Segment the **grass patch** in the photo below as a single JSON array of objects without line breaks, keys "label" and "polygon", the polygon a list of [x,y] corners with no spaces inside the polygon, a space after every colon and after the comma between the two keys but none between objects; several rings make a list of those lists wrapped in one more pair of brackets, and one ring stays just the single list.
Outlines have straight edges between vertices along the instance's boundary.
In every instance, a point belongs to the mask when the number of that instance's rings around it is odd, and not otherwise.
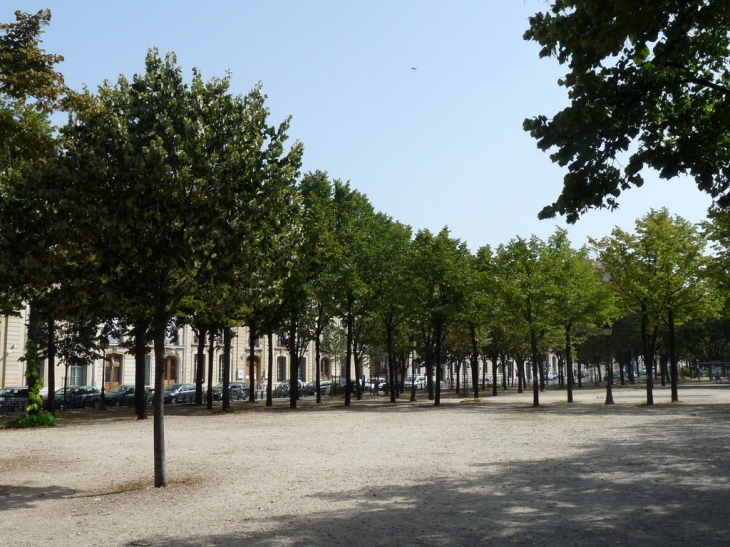
[{"label": "grass patch", "polygon": [[56,426],[57,424],[56,418],[49,412],[45,411],[41,411],[34,414],[25,414],[18,418],[7,423],[3,427],[6,429],[15,429],[35,427],[43,427]]},{"label": "grass patch", "polygon": [[461,402],[469,404],[474,403],[478,403],[482,402],[482,399],[480,398],[465,398],[467,399],[463,399]]}]

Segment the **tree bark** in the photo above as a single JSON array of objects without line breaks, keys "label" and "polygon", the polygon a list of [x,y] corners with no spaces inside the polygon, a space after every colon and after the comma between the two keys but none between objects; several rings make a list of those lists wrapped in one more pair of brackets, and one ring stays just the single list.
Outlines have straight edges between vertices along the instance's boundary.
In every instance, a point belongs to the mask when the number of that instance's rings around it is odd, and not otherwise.
[{"label": "tree bark", "polygon": [[208,410],[213,410],[213,383],[214,361],[214,354],[216,334],[216,330],[211,327],[209,334],[208,361],[208,383],[206,397],[206,403]]},{"label": "tree bark", "polygon": [[208,330],[208,325],[199,325],[197,329],[198,338],[196,376],[195,381],[196,385],[195,404],[198,405],[203,405],[203,392],[205,365],[205,348]]},{"label": "tree bark", "polygon": [[147,346],[146,346],[149,321],[140,321],[133,326],[134,335],[135,371],[135,410],[138,420],[143,420],[147,419],[147,396],[145,388],[145,381]]},{"label": "tree bark", "polygon": [[[224,342],[223,364],[222,395],[222,410],[225,412],[230,411],[230,371],[231,369],[230,362],[232,331],[230,327],[226,326],[223,330]],[[253,369],[253,364],[250,368]]]},{"label": "tree bark", "polygon": [[47,374],[48,380],[47,384],[48,390],[48,401],[47,410],[55,416],[55,365],[56,357],[55,334],[55,322],[53,317],[49,317],[47,321],[48,338],[47,345]]},{"label": "tree bark", "polygon": [[572,326],[568,324],[565,329],[565,350],[567,374],[567,403],[574,403],[573,392],[573,384],[574,382],[573,371],[571,332]]},{"label": "tree bark", "polygon": [[[167,319],[162,311],[156,311],[153,323],[153,332],[155,359],[155,389],[153,399],[154,422],[153,426],[154,464],[154,487],[167,487],[167,476],[165,451],[164,418],[164,401],[163,397],[164,387],[165,359],[165,335],[167,324]],[[157,306],[158,310],[165,307]]]}]

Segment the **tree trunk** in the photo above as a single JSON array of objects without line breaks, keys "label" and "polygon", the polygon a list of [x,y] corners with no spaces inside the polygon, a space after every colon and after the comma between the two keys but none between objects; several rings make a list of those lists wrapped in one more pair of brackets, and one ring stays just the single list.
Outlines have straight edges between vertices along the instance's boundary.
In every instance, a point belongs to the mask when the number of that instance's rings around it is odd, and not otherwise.
[{"label": "tree trunk", "polygon": [[255,339],[258,335],[258,331],[256,323],[252,321],[249,324],[249,337],[248,342],[249,356],[247,360],[249,368],[249,402],[254,403],[256,401],[255,397],[256,381],[260,381],[260,379],[255,378],[254,374],[255,352]]},{"label": "tree trunk", "polygon": [[[478,384],[479,380],[479,360],[478,345],[475,326],[471,324],[470,328],[471,332],[472,350],[471,366],[473,386],[473,395],[475,399],[479,398],[479,388]],[[486,360],[485,362],[485,368],[486,366]]]},{"label": "tree trunk", "polygon": [[155,359],[155,389],[153,399],[153,406],[154,422],[153,426],[154,442],[154,487],[167,487],[167,477],[165,451],[164,420],[164,400],[163,396],[164,388],[165,360],[165,335],[167,324],[167,319],[162,311],[156,311],[153,323],[153,332]]},{"label": "tree trunk", "polygon": [[56,356],[55,337],[55,322],[53,317],[49,317],[47,323],[48,336],[47,351],[47,358],[48,368],[47,372],[48,380],[48,405],[47,410],[55,416],[55,365]]},{"label": "tree trunk", "polygon": [[298,377],[297,373],[298,369],[297,340],[297,319],[296,315],[293,311],[290,315],[289,326],[289,344],[290,364],[289,368],[290,384],[290,390],[289,397],[291,410],[297,408],[298,391]]},{"label": "tree trunk", "polygon": [[147,333],[149,326],[148,321],[140,321],[134,325],[134,335],[135,375],[135,410],[138,420],[143,420],[147,419],[147,396],[145,388],[146,373],[147,337]]},{"label": "tree trunk", "polygon": [[440,406],[441,402],[441,392],[442,370],[441,362],[442,338],[442,327],[440,323],[436,327],[435,336],[436,334],[436,376],[435,395],[434,406]]},{"label": "tree trunk", "polygon": [[[227,326],[223,329],[224,341],[223,366],[222,393],[222,410],[225,412],[229,412],[231,408],[230,403],[230,359],[231,349],[232,329]],[[249,368],[253,369],[253,365]]]},{"label": "tree trunk", "polygon": [[197,327],[198,338],[196,376],[195,381],[196,385],[195,404],[198,405],[203,405],[203,392],[205,365],[205,348],[208,329],[208,325],[201,325]]},{"label": "tree trunk", "polygon": [[273,332],[270,328],[267,334],[268,342],[268,367],[266,392],[266,407],[273,407],[273,363],[274,359],[273,350]]},{"label": "tree trunk", "polygon": [[354,324],[352,306],[352,299],[348,298],[348,303],[346,316],[347,326],[347,340],[345,370],[345,406],[347,407],[351,406],[351,383],[352,377],[350,364],[352,356],[353,330]]},{"label": "tree trunk", "polygon": [[316,395],[316,402],[321,404],[321,391],[320,387],[321,379],[321,351],[320,347],[321,343],[321,328],[317,330],[315,338],[315,365],[316,383],[315,387]]},{"label": "tree trunk", "polygon": [[678,380],[677,375],[678,371],[676,350],[675,329],[673,309],[671,307],[668,312],[669,334],[670,358],[671,402],[675,403],[679,402],[678,395]]},{"label": "tree trunk", "polygon": [[572,349],[571,334],[571,326],[569,323],[565,328],[565,353],[567,373],[567,403],[574,403],[573,392],[573,385],[574,381],[573,372]]},{"label": "tree trunk", "polygon": [[490,355],[490,361],[492,365],[492,395],[497,397],[498,393],[497,378],[498,360],[499,358],[497,353]]},{"label": "tree trunk", "polygon": [[646,382],[646,387],[647,405],[650,406],[654,404],[653,397],[653,382],[650,367],[651,360],[649,358],[648,321],[648,316],[646,304],[642,302],[641,307],[641,328],[642,348],[644,359],[644,364],[647,369]]},{"label": "tree trunk", "polygon": [[208,382],[206,398],[206,402],[208,410],[213,410],[213,382],[214,360],[214,355],[216,332],[215,328],[211,328],[209,334],[208,361]]},{"label": "tree trunk", "polygon": [[37,393],[40,389],[40,381],[38,370],[38,343],[39,317],[36,304],[31,303],[28,317],[26,351],[25,355],[26,363],[26,385],[29,389],[29,404],[27,410],[28,414],[37,414],[40,410],[40,398]]},{"label": "tree trunk", "polygon": [[538,364],[539,357],[537,347],[537,336],[532,328],[530,332],[530,337],[532,356],[533,386],[533,407],[539,407],[539,395],[538,376],[542,371],[542,367]]},{"label": "tree trunk", "polygon": [[391,404],[396,402],[395,393],[395,384],[394,380],[395,374],[394,341],[394,336],[393,327],[389,324],[386,329],[386,336],[388,360],[388,384],[390,392],[389,395]]}]

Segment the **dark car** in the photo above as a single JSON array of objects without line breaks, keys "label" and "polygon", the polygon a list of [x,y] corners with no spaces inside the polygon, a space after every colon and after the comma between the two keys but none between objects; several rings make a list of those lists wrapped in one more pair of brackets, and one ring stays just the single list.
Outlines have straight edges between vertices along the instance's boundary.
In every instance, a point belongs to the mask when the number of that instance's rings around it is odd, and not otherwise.
[{"label": "dark car", "polygon": [[[119,385],[105,392],[105,405],[110,406],[127,406],[134,405],[135,399],[135,385]],[[145,397],[148,404],[151,401],[152,391],[145,387]]]},{"label": "dark car", "polygon": [[91,386],[73,386],[68,388],[61,388],[56,391],[54,397],[55,408],[63,410],[70,408],[84,408],[88,407],[95,408],[99,408],[100,404],[101,393],[99,389]]},{"label": "dark car", "polygon": [[193,403],[195,399],[195,394],[196,388],[195,384],[189,384],[174,384],[167,387],[163,394],[164,403],[169,403],[173,404],[180,403],[187,403],[185,402]]},{"label": "dark car", "polygon": [[[230,400],[247,400],[249,396],[249,386],[247,383],[235,382],[230,382],[229,385]],[[222,401],[222,397],[223,383],[221,382],[213,387],[213,399],[216,401]]]},{"label": "dark car", "polygon": [[29,402],[28,398],[29,392],[27,387],[9,387],[0,389],[0,412],[7,413],[7,412],[24,411],[26,408]]},{"label": "dark car", "polygon": [[[273,393],[273,397],[289,397],[290,391],[290,383],[288,379],[282,381],[274,388]],[[304,384],[301,380],[297,380],[298,384],[299,394],[301,397]]]}]

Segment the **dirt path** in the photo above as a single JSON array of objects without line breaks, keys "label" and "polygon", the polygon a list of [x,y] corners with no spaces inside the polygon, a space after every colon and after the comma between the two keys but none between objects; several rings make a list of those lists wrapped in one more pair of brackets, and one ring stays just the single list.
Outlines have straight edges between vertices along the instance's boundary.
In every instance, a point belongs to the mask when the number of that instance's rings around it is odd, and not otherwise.
[{"label": "dirt path", "polygon": [[604,391],[588,388],[578,391],[575,406],[564,403],[566,393],[553,389],[541,394],[542,407],[532,409],[532,392],[484,398],[481,403],[467,404],[448,397],[440,409],[428,403],[365,401],[344,410],[340,402],[317,409],[308,401],[295,411],[242,403],[235,414],[221,415],[188,406],[170,409],[166,418],[167,465],[171,484],[167,489],[152,489],[152,420],[136,421],[127,409],[98,413],[68,412],[57,429],[0,431],[0,545],[198,546],[471,545],[617,546],[730,545],[730,457],[730,385],[681,388],[682,404],[668,405],[669,391],[657,389],[654,408],[643,407],[644,391],[632,388],[615,389],[613,406],[603,406]]}]

